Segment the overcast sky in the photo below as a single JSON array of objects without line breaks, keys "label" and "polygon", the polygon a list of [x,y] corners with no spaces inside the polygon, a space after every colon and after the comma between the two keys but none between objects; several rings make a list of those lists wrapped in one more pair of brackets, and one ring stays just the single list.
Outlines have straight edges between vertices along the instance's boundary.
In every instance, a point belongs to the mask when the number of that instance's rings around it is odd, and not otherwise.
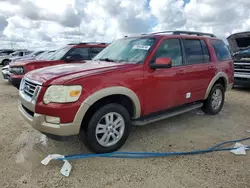
[{"label": "overcast sky", "polygon": [[231,33],[250,30],[250,0],[0,0],[0,48],[10,48],[12,43],[14,48],[18,48],[39,49],[43,48],[50,49],[57,48],[71,42],[88,41],[101,41],[110,42],[116,38],[139,33],[146,33],[154,31],[182,29],[207,32],[211,32],[224,39]]}]

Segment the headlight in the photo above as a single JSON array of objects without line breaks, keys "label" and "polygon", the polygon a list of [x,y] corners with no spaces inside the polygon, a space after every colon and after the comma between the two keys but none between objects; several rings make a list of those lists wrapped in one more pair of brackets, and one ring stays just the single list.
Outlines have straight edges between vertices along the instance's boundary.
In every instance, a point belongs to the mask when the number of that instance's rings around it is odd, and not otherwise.
[{"label": "headlight", "polygon": [[24,72],[24,68],[22,67],[11,67],[10,70],[12,73],[17,74],[23,74]]},{"label": "headlight", "polygon": [[43,98],[43,100],[45,104],[49,104],[50,102],[59,103],[67,103],[74,102],[78,100],[80,96],[82,91],[82,87],[78,85],[73,86],[69,86],[55,85],[56,86],[51,86],[47,89]]}]

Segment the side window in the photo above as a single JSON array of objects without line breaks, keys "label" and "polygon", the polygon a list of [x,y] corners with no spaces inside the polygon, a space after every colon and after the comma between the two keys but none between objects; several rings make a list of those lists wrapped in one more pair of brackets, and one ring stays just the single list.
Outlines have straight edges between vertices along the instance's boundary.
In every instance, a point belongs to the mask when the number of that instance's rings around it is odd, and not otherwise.
[{"label": "side window", "polygon": [[153,61],[153,62],[157,59],[155,58],[163,57],[167,57],[171,58],[172,64],[172,66],[179,66],[183,64],[182,57],[182,53],[181,49],[180,40],[178,39],[168,39],[164,41],[163,41],[158,48],[154,56]]},{"label": "side window", "polygon": [[210,62],[210,56],[208,48],[206,42],[203,40],[201,40],[201,42],[203,53],[204,59],[204,63]]},{"label": "side window", "polygon": [[91,58],[93,58],[103,50],[105,48],[101,47],[97,48],[98,47],[93,47],[92,49],[91,47],[89,53]]},{"label": "side window", "polygon": [[186,40],[183,40],[185,51],[186,57],[186,61],[188,65],[195,64],[199,64],[204,62],[203,57],[203,52],[200,40],[188,39],[184,39]]},{"label": "side window", "polygon": [[227,46],[222,40],[211,40],[211,43],[216,53],[217,57],[219,61],[230,60],[232,59],[231,55]]},{"label": "side window", "polygon": [[66,55],[69,56],[77,57],[76,61],[77,60],[90,60],[89,52],[89,48],[75,48],[73,49]]}]

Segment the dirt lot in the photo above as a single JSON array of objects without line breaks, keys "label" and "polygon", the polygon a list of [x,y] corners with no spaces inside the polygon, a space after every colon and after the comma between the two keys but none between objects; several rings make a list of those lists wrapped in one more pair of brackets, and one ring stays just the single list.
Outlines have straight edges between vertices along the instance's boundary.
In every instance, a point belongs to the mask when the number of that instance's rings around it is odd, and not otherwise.
[{"label": "dirt lot", "polygon": [[[73,168],[69,178],[64,177],[59,173],[63,163],[56,161],[52,162],[48,166],[44,166],[39,162],[49,154],[55,153],[64,154],[86,153],[87,151],[77,138],[73,138],[67,142],[61,142],[49,140],[44,136],[30,127],[20,116],[17,108],[18,102],[18,91],[6,82],[3,81],[1,76],[0,83],[0,127],[1,131],[0,140],[0,154],[1,158],[0,163],[0,187],[34,188],[35,187],[68,187],[72,188],[77,187],[151,187],[173,188],[186,187],[199,188],[203,187],[220,188],[233,187],[237,188],[250,187],[250,153],[246,156],[236,156],[229,152],[220,152],[201,155],[177,157],[142,159],[137,160],[133,159],[111,159],[99,158],[93,159],[72,161]],[[122,149],[125,151],[185,151],[206,148],[214,144],[231,139],[235,139],[250,136],[246,131],[250,126],[250,89],[235,89],[227,93],[226,103],[222,112],[216,116],[200,115],[195,112],[193,112],[143,127],[134,129],[126,144]],[[250,144],[248,140],[245,144]]]}]

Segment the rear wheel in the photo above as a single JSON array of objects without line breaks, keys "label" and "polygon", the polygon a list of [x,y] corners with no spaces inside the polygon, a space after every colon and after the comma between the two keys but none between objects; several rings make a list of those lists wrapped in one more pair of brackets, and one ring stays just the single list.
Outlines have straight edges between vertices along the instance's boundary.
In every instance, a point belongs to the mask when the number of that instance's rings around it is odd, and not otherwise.
[{"label": "rear wheel", "polygon": [[4,65],[2,66],[7,66],[9,64],[9,60],[3,60],[2,64]]},{"label": "rear wheel", "polygon": [[126,141],[131,131],[131,126],[130,117],[128,111],[122,105],[116,104],[109,104],[102,107],[94,113],[89,122],[88,126],[87,131],[81,130],[81,138],[86,146],[92,151],[96,153],[106,153],[115,151],[122,147]]},{"label": "rear wheel", "polygon": [[210,93],[207,99],[205,100],[203,108],[204,112],[208,114],[214,115],[219,113],[223,107],[224,103],[225,95],[225,91],[224,87],[220,84],[215,84],[217,85],[214,85],[210,92]]}]

